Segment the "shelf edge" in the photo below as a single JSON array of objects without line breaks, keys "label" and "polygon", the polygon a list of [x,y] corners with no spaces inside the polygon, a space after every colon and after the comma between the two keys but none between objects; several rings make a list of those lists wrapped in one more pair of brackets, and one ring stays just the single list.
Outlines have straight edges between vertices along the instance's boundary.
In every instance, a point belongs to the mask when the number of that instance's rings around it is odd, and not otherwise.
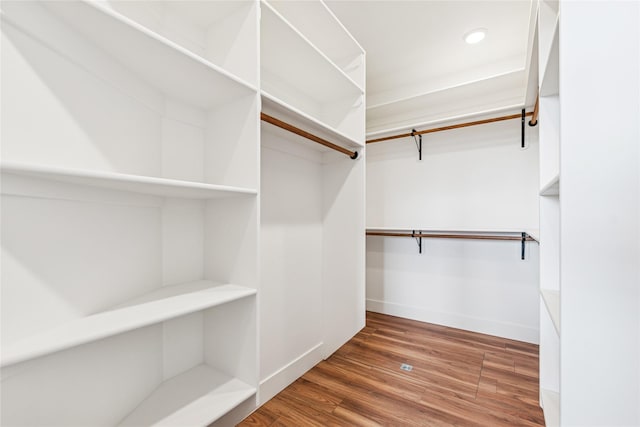
[{"label": "shelf edge", "polygon": [[[255,295],[257,291],[251,288],[245,288],[235,285],[216,285],[211,281],[211,286],[199,291],[184,293],[153,301],[145,302],[121,308],[110,309],[64,324],[21,341],[13,345],[14,349],[9,346],[3,349],[0,367],[12,365],[34,359],[124,333],[140,328],[160,323],[177,317],[211,308]],[[161,314],[157,312],[145,313],[146,317],[123,321],[109,326],[100,325],[101,320],[113,321],[112,317],[126,317],[133,312],[149,308],[152,304],[158,308],[170,304],[180,298],[194,293],[201,294],[216,288],[220,290],[224,287],[232,287],[237,289],[224,289],[231,291],[236,291],[229,296],[206,300],[200,298],[195,301],[181,307],[165,307]],[[175,286],[184,286],[189,284],[183,284]],[[68,333],[71,328],[73,334]],[[48,344],[44,341],[53,341]]]}]

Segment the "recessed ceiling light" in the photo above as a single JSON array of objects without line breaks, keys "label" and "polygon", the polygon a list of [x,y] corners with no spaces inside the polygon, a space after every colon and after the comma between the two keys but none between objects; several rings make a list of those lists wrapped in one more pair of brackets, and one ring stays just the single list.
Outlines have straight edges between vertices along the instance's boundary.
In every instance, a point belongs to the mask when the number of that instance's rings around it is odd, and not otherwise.
[{"label": "recessed ceiling light", "polygon": [[471,44],[475,44],[483,40],[487,34],[487,30],[483,28],[478,28],[468,32],[464,35],[464,39],[466,43]]}]

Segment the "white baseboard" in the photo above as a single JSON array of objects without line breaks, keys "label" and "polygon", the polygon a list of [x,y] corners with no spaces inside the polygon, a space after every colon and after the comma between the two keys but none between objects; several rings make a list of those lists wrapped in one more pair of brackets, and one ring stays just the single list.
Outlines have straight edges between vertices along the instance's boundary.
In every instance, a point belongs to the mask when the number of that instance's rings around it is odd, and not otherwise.
[{"label": "white baseboard", "polygon": [[323,359],[322,354],[322,350],[323,342],[316,344],[316,345],[269,376],[260,382],[258,397],[258,406],[265,403],[317,364]]},{"label": "white baseboard", "polygon": [[422,308],[376,300],[367,299],[365,308],[369,311],[425,322],[487,334],[501,337],[535,344],[539,344],[539,329],[511,323],[472,317],[454,313],[436,312]]}]

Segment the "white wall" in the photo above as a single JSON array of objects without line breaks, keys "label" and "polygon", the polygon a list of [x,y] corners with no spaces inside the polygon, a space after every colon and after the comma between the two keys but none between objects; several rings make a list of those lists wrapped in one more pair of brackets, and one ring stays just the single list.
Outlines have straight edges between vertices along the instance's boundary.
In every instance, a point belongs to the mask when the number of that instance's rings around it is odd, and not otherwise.
[{"label": "white wall", "polygon": [[[537,128],[527,127],[527,149],[520,149],[520,120],[502,122],[423,136],[423,160],[419,161],[414,141],[407,139],[369,144],[367,150],[367,228],[376,227],[454,230],[510,230],[521,231],[538,228],[538,205],[537,201],[538,163]],[[530,342],[538,342],[538,248],[535,242],[526,243],[526,260],[520,260],[520,241],[483,241],[436,239],[423,239],[423,253],[419,255],[416,242],[409,238],[368,236],[367,242],[367,309]]]}]

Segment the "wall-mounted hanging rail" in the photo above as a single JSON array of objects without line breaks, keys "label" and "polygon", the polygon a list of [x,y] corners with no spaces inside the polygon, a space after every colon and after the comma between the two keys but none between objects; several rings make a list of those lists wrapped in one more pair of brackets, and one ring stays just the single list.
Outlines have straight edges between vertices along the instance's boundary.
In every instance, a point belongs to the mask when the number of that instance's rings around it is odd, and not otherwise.
[{"label": "wall-mounted hanging rail", "polygon": [[536,240],[525,232],[517,232],[509,233],[501,232],[493,234],[489,232],[478,232],[434,231],[414,230],[406,231],[402,230],[396,231],[387,230],[383,231],[379,230],[368,230],[366,232],[366,236],[401,237],[410,237],[416,239],[420,253],[422,253],[422,238],[460,239],[483,240],[495,240],[520,241],[521,245],[521,259],[525,260],[525,245],[526,241],[533,241]]},{"label": "wall-mounted hanging rail", "polygon": [[[399,134],[382,137],[369,140],[366,141],[367,144],[403,138],[420,136],[426,134],[444,131],[474,126],[502,121],[517,119],[521,119],[521,146],[524,147],[525,137],[525,117],[533,117],[529,122],[529,126],[535,126],[537,123],[538,107],[538,101],[537,99],[533,112],[527,112],[523,109],[521,113],[473,121],[423,130],[412,129],[410,133]],[[421,143],[419,148],[420,158],[421,160]],[[420,144],[422,141],[420,137]]]},{"label": "wall-mounted hanging rail", "polygon": [[352,159],[356,159],[358,156],[358,152],[349,150],[343,147],[339,146],[319,137],[276,118],[261,112],[261,120],[283,129],[303,137],[317,143],[344,154],[348,156]]}]

